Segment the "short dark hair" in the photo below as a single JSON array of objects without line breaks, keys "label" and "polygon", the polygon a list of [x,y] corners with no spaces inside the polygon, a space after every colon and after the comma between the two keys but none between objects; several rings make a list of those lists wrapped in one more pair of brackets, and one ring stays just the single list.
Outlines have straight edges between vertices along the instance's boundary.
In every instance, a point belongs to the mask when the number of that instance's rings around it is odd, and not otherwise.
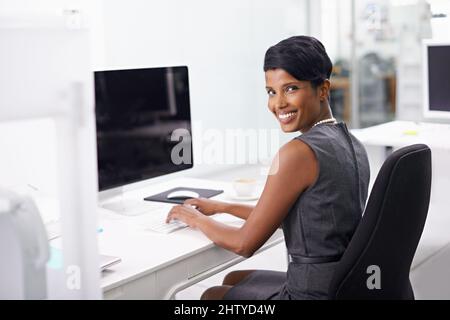
[{"label": "short dark hair", "polygon": [[264,62],[264,72],[271,69],[280,68],[284,70],[300,81],[310,81],[313,87],[316,88],[326,80],[330,78],[332,70],[332,63],[322,43],[314,37],[304,36],[294,36],[281,41],[275,45],[270,47],[266,52]]}]

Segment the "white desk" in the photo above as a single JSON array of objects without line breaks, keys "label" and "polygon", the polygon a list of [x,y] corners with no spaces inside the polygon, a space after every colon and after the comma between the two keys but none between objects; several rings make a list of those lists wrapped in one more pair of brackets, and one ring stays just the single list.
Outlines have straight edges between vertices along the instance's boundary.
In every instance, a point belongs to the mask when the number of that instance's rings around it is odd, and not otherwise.
[{"label": "white desk", "polygon": [[417,143],[425,143],[432,149],[437,149],[450,150],[450,124],[428,123],[418,123],[407,121],[394,121],[363,129],[352,130],[352,133],[366,145],[390,147],[398,148]]},{"label": "white desk", "polygon": [[[410,277],[417,299],[450,299],[450,277],[448,277],[448,270],[450,266],[450,198],[448,192],[450,185],[450,124],[424,123],[418,123],[403,121],[394,121],[364,129],[352,130],[353,134],[367,147],[384,147],[388,153],[394,149],[417,143],[423,143],[429,146],[432,151],[432,189],[429,210],[426,223],[412,264]],[[371,171],[371,175],[374,179],[378,172]],[[371,168],[375,167],[378,169],[381,165],[371,164]]]},{"label": "white desk", "polygon": [[[245,259],[215,245],[199,231],[188,228],[168,234],[158,234],[153,232],[140,230],[127,223],[128,218],[100,209],[100,220],[103,231],[99,236],[99,249],[101,253],[121,257],[122,262],[112,267],[103,273],[101,283],[105,299],[171,299],[176,292],[219,272]],[[181,178],[125,194],[140,199],[155,193],[161,192],[170,188],[180,186],[220,189],[224,189],[229,187],[228,183],[188,178]],[[284,241],[282,232],[279,228],[276,233],[272,236],[258,252],[265,250]],[[242,224],[243,220],[227,215],[217,215],[216,219],[229,224],[238,226]],[[214,197],[214,199],[227,200],[225,193]],[[169,209],[173,204],[167,204]]]}]

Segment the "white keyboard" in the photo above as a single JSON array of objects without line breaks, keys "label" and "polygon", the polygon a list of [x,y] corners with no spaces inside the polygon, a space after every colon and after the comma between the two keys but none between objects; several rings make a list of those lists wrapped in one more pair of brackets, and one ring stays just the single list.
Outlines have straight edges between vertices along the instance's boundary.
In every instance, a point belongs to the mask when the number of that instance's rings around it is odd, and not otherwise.
[{"label": "white keyboard", "polygon": [[173,220],[169,223],[165,223],[170,207],[166,207],[158,210],[153,210],[150,212],[133,218],[133,223],[141,229],[160,233],[169,233],[179,229],[189,226],[180,221]]},{"label": "white keyboard", "polygon": [[141,225],[144,229],[152,231],[159,233],[163,233],[167,234],[180,229],[185,228],[189,226],[181,221],[173,220],[169,223],[165,223],[165,219],[153,219],[143,223]]},{"label": "white keyboard", "polygon": [[161,203],[140,200],[138,199],[123,199],[103,204],[102,207],[106,209],[114,211],[119,214],[129,217],[131,224],[143,230],[166,234],[187,227],[187,225],[180,221],[173,220],[169,223],[165,222],[169,211],[173,206],[173,204]]}]

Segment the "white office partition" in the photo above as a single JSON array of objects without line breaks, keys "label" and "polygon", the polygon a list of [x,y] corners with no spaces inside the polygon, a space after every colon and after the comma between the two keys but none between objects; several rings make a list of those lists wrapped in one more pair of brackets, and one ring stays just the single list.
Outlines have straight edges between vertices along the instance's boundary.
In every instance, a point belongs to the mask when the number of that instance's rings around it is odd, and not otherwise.
[{"label": "white office partition", "polygon": [[[46,118],[53,118],[56,125],[58,194],[60,219],[62,224],[62,232],[61,243],[52,249],[52,261],[47,266],[48,299],[101,299],[100,278],[96,233],[97,183],[96,144],[93,90],[93,82],[89,59],[89,30],[68,23],[67,17],[62,15],[49,18],[28,16],[24,19],[0,18],[0,122]],[[34,155],[29,154],[31,162]]]}]

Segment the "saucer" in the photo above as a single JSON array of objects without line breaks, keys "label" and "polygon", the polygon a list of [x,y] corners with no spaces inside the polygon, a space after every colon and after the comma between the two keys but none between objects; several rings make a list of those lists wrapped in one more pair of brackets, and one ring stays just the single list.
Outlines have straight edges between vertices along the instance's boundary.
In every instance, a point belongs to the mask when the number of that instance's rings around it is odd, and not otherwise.
[{"label": "saucer", "polygon": [[259,199],[259,195],[255,193],[255,194],[248,196],[239,196],[234,192],[227,192],[226,194],[227,198],[232,199],[230,200],[243,201],[250,201]]}]

